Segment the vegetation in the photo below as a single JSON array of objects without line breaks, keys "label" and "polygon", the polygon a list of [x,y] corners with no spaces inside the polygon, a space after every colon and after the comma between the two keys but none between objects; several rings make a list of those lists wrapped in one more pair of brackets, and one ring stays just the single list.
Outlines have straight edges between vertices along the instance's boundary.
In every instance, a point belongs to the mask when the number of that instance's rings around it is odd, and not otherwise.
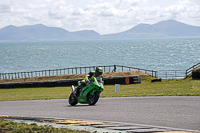
[{"label": "vegetation", "polygon": [[15,123],[11,121],[3,120],[5,119],[0,118],[0,132],[3,133],[86,133],[88,132],[77,131],[73,131],[68,129],[60,128],[55,128],[48,126],[36,126],[38,125],[34,123],[29,125],[24,123]]},{"label": "vegetation", "polygon": [[[113,85],[106,85],[104,86],[104,90],[101,94],[101,97],[122,97],[143,96],[200,96],[200,80],[192,80],[191,78],[178,80],[162,80],[162,82],[151,82],[152,77],[143,75],[145,76],[141,76],[141,79],[142,83],[140,84],[120,85],[120,92],[115,92],[115,86]],[[24,88],[4,89],[0,89],[0,95],[1,93],[0,101],[5,101],[22,100],[26,100],[47,99],[67,99],[69,96],[71,92],[71,87],[69,86],[67,87],[52,87],[30,88]]]},{"label": "vegetation", "polygon": [[193,72],[196,72],[194,73],[200,72],[200,66],[199,68],[193,69],[192,73]]},{"label": "vegetation", "polygon": [[[74,79],[81,79],[88,74],[75,74],[73,75],[64,75],[54,76],[50,76],[34,77],[24,78],[8,79],[0,79],[0,83],[13,83],[17,82],[18,83],[23,82],[27,82],[42,81],[46,81],[59,80]],[[107,77],[122,76],[138,75],[148,75],[140,71],[127,71],[125,72],[107,72],[103,73],[103,77]]]}]

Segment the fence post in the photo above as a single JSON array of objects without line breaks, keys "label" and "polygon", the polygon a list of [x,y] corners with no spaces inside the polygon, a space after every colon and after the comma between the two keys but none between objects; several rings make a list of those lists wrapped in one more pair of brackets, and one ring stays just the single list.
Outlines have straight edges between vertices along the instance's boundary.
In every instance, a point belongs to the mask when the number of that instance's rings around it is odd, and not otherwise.
[{"label": "fence post", "polygon": [[187,76],[187,69],[186,71],[186,78]]}]

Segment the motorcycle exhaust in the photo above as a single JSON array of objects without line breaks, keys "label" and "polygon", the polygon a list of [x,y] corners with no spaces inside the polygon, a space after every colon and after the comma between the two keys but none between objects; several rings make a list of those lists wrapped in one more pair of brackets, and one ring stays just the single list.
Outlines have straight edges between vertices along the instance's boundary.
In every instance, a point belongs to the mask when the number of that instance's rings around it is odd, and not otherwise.
[{"label": "motorcycle exhaust", "polygon": [[75,88],[73,84],[71,87],[72,92],[76,99],[78,99],[75,93]]},{"label": "motorcycle exhaust", "polygon": [[71,86],[72,92],[76,91],[75,90],[74,85]]}]

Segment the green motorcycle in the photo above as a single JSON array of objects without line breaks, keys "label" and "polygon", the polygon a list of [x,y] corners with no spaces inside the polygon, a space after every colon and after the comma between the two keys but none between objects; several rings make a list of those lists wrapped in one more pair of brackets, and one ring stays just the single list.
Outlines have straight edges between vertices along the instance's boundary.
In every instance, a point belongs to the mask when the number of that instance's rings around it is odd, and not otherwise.
[{"label": "green motorcycle", "polygon": [[94,105],[96,104],[99,98],[100,94],[103,90],[104,89],[103,84],[102,78],[101,77],[98,81],[94,76],[93,81],[90,81],[89,85],[86,86],[81,88],[81,91],[76,91],[73,85],[72,84],[71,90],[72,88],[72,93],[70,95],[69,99],[69,103],[71,106],[75,106],[77,103],[81,103],[85,104]]}]

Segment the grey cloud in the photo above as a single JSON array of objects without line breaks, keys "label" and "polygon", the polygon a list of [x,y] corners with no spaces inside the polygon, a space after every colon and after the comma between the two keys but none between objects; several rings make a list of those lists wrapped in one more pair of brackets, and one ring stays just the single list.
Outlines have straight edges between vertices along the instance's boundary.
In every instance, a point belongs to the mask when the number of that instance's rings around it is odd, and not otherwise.
[{"label": "grey cloud", "polygon": [[11,12],[11,10],[9,6],[7,5],[0,5],[0,12],[2,13],[6,13]]},{"label": "grey cloud", "polygon": [[114,16],[114,12],[113,14],[111,10],[103,10],[97,13],[97,14],[102,17],[109,17]]},{"label": "grey cloud", "polygon": [[49,11],[48,14],[49,18],[52,19],[65,19],[65,18],[62,14],[54,13],[51,11]]}]

